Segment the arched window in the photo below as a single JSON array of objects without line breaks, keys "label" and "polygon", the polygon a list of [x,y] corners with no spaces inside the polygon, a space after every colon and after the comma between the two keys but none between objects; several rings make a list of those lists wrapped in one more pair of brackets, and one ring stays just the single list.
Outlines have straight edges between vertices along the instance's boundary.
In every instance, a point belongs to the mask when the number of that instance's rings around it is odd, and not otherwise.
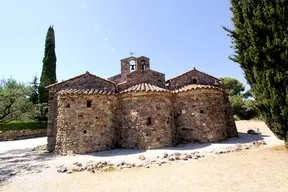
[{"label": "arched window", "polygon": [[197,84],[198,83],[197,79],[193,78],[192,80],[193,84]]},{"label": "arched window", "polygon": [[129,60],[130,68],[130,72],[136,71],[135,70],[135,65],[136,67],[135,63],[136,64],[135,60],[131,60],[130,62]]}]

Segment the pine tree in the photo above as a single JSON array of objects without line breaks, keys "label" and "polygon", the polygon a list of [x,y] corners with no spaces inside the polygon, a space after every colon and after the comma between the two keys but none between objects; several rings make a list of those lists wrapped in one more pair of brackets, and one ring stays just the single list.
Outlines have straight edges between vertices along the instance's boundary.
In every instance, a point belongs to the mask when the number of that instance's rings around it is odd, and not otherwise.
[{"label": "pine tree", "polygon": [[232,30],[225,28],[231,38],[235,54],[229,58],[239,64],[244,71],[245,77],[251,88],[257,102],[257,106],[267,125],[278,138],[284,140],[287,148],[288,146],[288,59],[288,0],[231,0],[231,10],[233,14],[232,21],[235,28]]},{"label": "pine tree", "polygon": [[42,103],[47,103],[48,101],[48,91],[45,87],[56,82],[56,63],[55,44],[55,39],[54,30],[52,26],[50,26],[47,33],[45,47],[45,51],[43,61],[42,73],[41,75],[39,87],[39,102]]}]

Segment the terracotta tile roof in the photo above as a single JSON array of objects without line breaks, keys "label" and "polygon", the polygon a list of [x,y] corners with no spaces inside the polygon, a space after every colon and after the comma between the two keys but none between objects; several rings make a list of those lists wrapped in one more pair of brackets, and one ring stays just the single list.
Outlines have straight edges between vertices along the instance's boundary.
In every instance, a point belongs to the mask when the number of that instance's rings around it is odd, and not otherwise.
[{"label": "terracotta tile roof", "polygon": [[121,93],[136,92],[171,92],[167,89],[161,88],[157,86],[151,84],[145,83],[140,83],[142,84],[138,84],[131,87],[120,92],[121,95]]},{"label": "terracotta tile roof", "polygon": [[105,90],[97,89],[91,88],[93,89],[65,89],[58,92],[59,95],[100,95],[98,94],[103,95],[109,95],[114,94],[113,92]]},{"label": "terracotta tile roof", "polygon": [[225,91],[225,90],[219,87],[208,85],[200,85],[195,84],[191,85],[188,85],[176,90],[172,91],[172,93],[186,92],[193,89],[217,89],[221,91]]}]

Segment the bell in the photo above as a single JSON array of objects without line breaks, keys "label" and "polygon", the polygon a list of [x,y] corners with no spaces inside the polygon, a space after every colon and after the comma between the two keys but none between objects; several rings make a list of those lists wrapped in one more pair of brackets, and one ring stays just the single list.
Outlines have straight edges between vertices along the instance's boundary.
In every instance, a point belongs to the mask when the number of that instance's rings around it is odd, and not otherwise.
[{"label": "bell", "polygon": [[131,65],[131,70],[135,70],[135,67],[134,69],[135,65]]}]

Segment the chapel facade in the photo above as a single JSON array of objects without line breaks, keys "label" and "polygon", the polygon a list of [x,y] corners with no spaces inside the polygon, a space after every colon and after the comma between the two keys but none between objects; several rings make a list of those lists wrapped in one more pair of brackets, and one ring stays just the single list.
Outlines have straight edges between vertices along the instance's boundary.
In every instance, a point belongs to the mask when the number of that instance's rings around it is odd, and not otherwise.
[{"label": "chapel facade", "polygon": [[199,71],[194,68],[176,77],[165,81],[165,74],[150,69],[150,59],[144,56],[136,58],[132,56],[121,60],[121,73],[107,79],[99,77],[88,72],[64,81],[47,86],[49,93],[48,130],[48,143],[47,148],[50,152],[54,151],[59,154],[96,152],[120,147],[125,148],[150,149],[192,142],[218,142],[238,135],[228,97],[220,80],[205,73]]}]

